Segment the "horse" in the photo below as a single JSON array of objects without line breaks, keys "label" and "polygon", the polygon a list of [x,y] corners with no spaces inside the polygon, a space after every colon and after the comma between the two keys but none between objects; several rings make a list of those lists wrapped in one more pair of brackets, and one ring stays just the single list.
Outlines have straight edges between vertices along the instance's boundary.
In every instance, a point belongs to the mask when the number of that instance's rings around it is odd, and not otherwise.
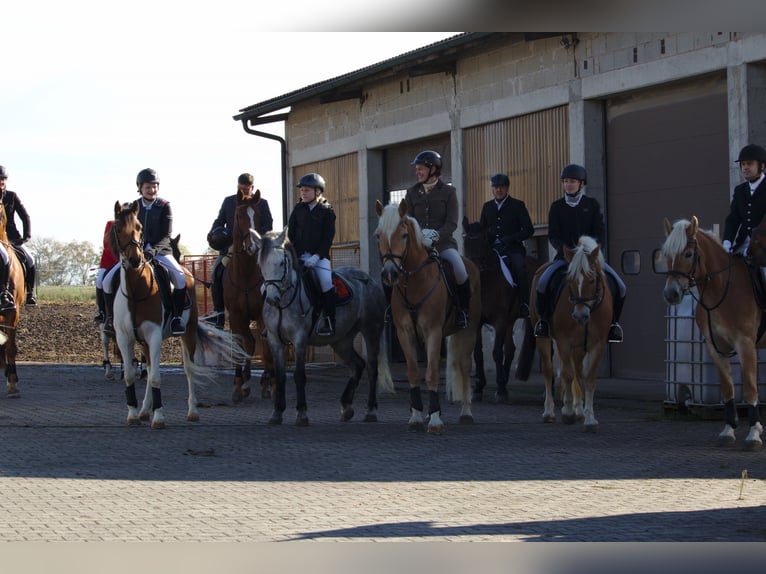
[{"label": "horse", "polygon": [[[365,272],[353,266],[343,266],[333,270],[333,281],[339,298],[336,310],[335,334],[331,336],[316,335],[315,326],[321,307],[309,293],[311,277],[302,270],[298,257],[285,228],[281,232],[273,231],[261,235],[255,230],[250,231],[259,251],[258,262],[264,279],[265,301],[263,316],[268,335],[268,340],[274,359],[276,381],[273,412],[268,422],[269,426],[281,424],[286,404],[285,390],[286,376],[286,345],[292,342],[295,359],[294,378],[296,389],[296,426],[307,426],[309,422],[307,411],[305,366],[307,347],[329,345],[351,372],[341,397],[341,422],[350,421],[354,415],[353,399],[363,372],[367,368],[368,388],[367,409],[364,422],[377,422],[378,388],[382,392],[394,393],[394,388],[388,361],[386,340],[383,334],[386,299],[382,288]],[[354,339],[359,333],[365,342],[366,362],[354,348]]]},{"label": "horse", "polygon": [[[662,260],[655,261],[655,271],[667,274],[662,296],[669,305],[678,305],[686,294],[691,292],[696,301],[695,320],[701,332],[705,334],[705,345],[717,371],[724,408],[725,424],[717,439],[720,445],[734,444],[738,417],[734,399],[734,389],[730,356],[738,353],[741,365],[743,395],[748,407],[749,431],[744,442],[746,450],[759,450],[762,446],[757,381],[757,348],[766,348],[766,339],[762,335],[761,325],[763,313],[754,295],[750,273],[744,258],[727,252],[714,233],[699,228],[699,220],[693,215],[691,221],[682,218],[673,224],[665,217],[664,222],[666,237],[661,249]],[[762,246],[758,233],[754,233],[749,248],[750,255],[761,261]],[[690,291],[696,287],[697,294]]]},{"label": "horse", "polygon": [[599,244],[590,236],[581,236],[575,249],[564,248],[567,270],[550,321],[551,336],[535,338],[531,326],[538,318],[535,302],[537,294],[536,287],[543,272],[551,263],[544,264],[534,275],[531,287],[530,316],[520,354],[517,378],[527,380],[535,346],[540,357],[545,387],[544,411],[542,417],[544,422],[555,422],[554,377],[552,347],[554,343],[558,354],[563,405],[561,411],[563,423],[572,424],[579,420],[583,421],[585,431],[594,432],[599,428],[594,409],[594,400],[599,363],[606,349],[609,328],[611,323],[613,298],[603,269],[604,261]]},{"label": "horse", "polygon": [[26,290],[24,272],[24,268],[6,234],[7,215],[4,206],[0,200],[0,239],[9,257],[8,282],[8,289],[13,296],[16,308],[0,311],[0,367],[4,368],[6,380],[6,397],[11,398],[20,398],[18,387],[18,377],[16,369],[16,359],[18,351],[16,340],[17,330],[20,318],[20,310],[26,299]]},{"label": "horse", "polygon": [[[462,223],[465,255],[479,267],[481,290],[481,316],[473,356],[475,365],[476,381],[473,392],[472,401],[479,402],[483,400],[483,390],[486,385],[486,379],[481,329],[483,325],[490,325],[494,333],[494,341],[492,356],[495,363],[496,379],[496,389],[495,398],[498,403],[508,403],[508,394],[507,385],[516,348],[514,337],[514,326],[519,314],[520,299],[518,295],[518,287],[510,284],[505,277],[501,268],[499,256],[490,244],[486,229],[478,222],[470,223],[465,216]],[[527,274],[531,277],[539,266],[539,262],[531,257],[526,257]]]},{"label": "horse", "polygon": [[[139,412],[135,386],[135,373],[132,368],[125,371],[126,396],[128,409],[127,423],[133,426],[151,417],[151,429],[163,429],[165,425],[160,384],[160,356],[163,339],[170,337],[169,316],[161,294],[157,266],[146,259],[143,249],[141,224],[137,217],[139,210],[138,200],[124,205],[117,201],[114,208],[115,219],[109,239],[109,245],[113,252],[119,255],[121,282],[114,301],[114,327],[120,352],[126,364],[131,364],[134,358],[134,345],[138,342],[147,358],[147,379],[146,392]],[[182,351],[182,362],[188,385],[188,402],[187,421],[195,422],[199,420],[197,390],[213,379],[214,373],[212,366],[223,362],[242,363],[246,357],[237,337],[224,331],[210,328],[198,319],[194,280],[190,272],[184,267],[189,304],[183,313],[186,324],[185,333],[180,336]]]},{"label": "horse", "polygon": [[[224,304],[228,313],[230,330],[240,337],[248,357],[244,364],[235,366],[235,371],[232,398],[234,402],[239,402],[250,395],[249,381],[251,377],[251,364],[256,345],[256,341],[251,328],[251,321],[256,321],[256,332],[259,338],[264,327],[262,311],[263,307],[263,298],[261,292],[263,277],[257,263],[257,249],[251,237],[250,230],[258,230],[260,224],[257,206],[261,199],[260,190],[256,190],[252,197],[247,197],[239,190],[234,215],[233,241],[230,261],[224,270],[222,283]],[[270,349],[267,344],[262,344],[264,369],[261,381],[261,398],[270,398],[274,366],[274,360]]]},{"label": "horse", "polygon": [[379,220],[376,232],[382,265],[381,274],[382,280],[392,287],[391,308],[398,339],[406,359],[408,380],[410,388],[410,417],[407,428],[412,431],[421,431],[425,429],[420,385],[421,381],[418,360],[418,336],[422,339],[426,352],[425,378],[429,393],[428,433],[440,434],[445,430],[438,393],[441,347],[443,338],[447,337],[447,395],[461,402],[460,424],[473,423],[470,369],[481,313],[479,270],[473,262],[463,257],[468,274],[472,293],[469,314],[469,324],[464,330],[454,326],[455,309],[444,271],[438,255],[432,255],[426,246],[420,226],[414,218],[408,215],[405,201],[385,206],[377,199],[376,208]]}]

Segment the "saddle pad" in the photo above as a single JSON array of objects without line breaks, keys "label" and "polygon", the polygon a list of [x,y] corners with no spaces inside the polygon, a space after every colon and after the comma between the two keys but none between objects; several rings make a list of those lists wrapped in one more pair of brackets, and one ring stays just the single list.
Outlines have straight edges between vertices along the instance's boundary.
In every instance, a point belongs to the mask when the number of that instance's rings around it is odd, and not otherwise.
[{"label": "saddle pad", "polygon": [[346,303],[352,299],[352,293],[349,287],[342,277],[333,272],[332,275],[332,281],[336,296],[336,304],[339,305]]}]

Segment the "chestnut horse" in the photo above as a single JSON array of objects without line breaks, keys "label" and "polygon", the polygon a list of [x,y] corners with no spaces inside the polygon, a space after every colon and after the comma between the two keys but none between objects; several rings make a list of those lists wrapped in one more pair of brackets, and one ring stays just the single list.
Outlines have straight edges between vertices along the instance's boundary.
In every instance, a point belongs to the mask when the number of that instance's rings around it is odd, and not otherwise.
[{"label": "chestnut horse", "polygon": [[[151,428],[165,428],[160,385],[160,353],[163,340],[170,336],[170,314],[163,301],[155,265],[147,260],[143,251],[142,226],[138,219],[139,203],[135,201],[130,204],[115,203],[115,220],[109,240],[110,249],[120,257],[120,285],[114,300],[114,324],[117,341],[124,364],[131,364],[135,358],[134,345],[138,342],[147,358],[147,383],[143,404],[138,412],[134,369],[125,369],[125,378],[128,413],[127,424],[140,424],[140,420],[149,420],[151,411]],[[182,361],[188,384],[188,408],[186,420],[199,421],[196,393],[206,382],[212,380],[215,374],[213,366],[227,362],[240,363],[245,361],[245,353],[236,337],[224,331],[211,328],[198,320],[194,280],[190,272],[184,268],[190,306],[182,312],[186,323],[185,333],[181,335]]]},{"label": "chestnut horse", "polygon": [[263,315],[263,297],[261,292],[263,277],[257,261],[258,253],[257,247],[250,234],[250,230],[258,231],[260,226],[259,208],[257,206],[261,199],[260,190],[256,190],[252,197],[247,197],[239,190],[234,215],[232,235],[233,243],[230,252],[230,260],[224,271],[222,284],[224,302],[228,315],[231,332],[240,337],[248,358],[243,365],[236,364],[232,396],[233,402],[239,402],[250,394],[249,381],[251,377],[251,365],[256,346],[256,340],[251,327],[251,321],[255,321],[256,336],[261,338],[264,369],[261,381],[261,397],[270,398],[274,372],[274,362],[271,350],[261,334],[264,328]]},{"label": "chestnut horse", "polygon": [[[594,400],[599,364],[607,346],[607,339],[612,317],[612,297],[603,268],[604,260],[598,244],[592,237],[581,236],[575,249],[565,248],[564,252],[568,265],[560,295],[557,299],[550,320],[550,337],[535,337],[531,329],[526,330],[519,361],[517,379],[526,380],[535,347],[540,357],[543,376],[545,383],[544,422],[555,422],[554,375],[552,348],[554,342],[558,354],[563,405],[561,411],[563,423],[572,424],[577,420],[583,420],[585,431],[594,431],[599,427],[594,410]],[[549,263],[541,267],[533,277],[531,288],[530,325],[535,323],[538,319],[535,301],[537,294],[536,285]]]},{"label": "chestnut horse", "polygon": [[[469,223],[468,218],[463,218],[464,255],[476,264],[480,271],[481,297],[481,319],[474,352],[474,359],[476,380],[472,400],[477,403],[483,399],[483,390],[486,385],[481,327],[488,324],[494,332],[494,341],[492,356],[495,364],[496,380],[495,400],[500,403],[508,403],[508,391],[507,387],[510,371],[516,350],[514,338],[514,326],[519,314],[520,299],[518,295],[518,287],[510,284],[503,274],[498,253],[490,245],[486,229],[479,222]],[[530,278],[539,266],[539,262],[531,257],[526,257],[527,274]]]},{"label": "chestnut horse", "polygon": [[[686,294],[696,287],[695,321],[704,335],[707,350],[717,370],[724,407],[725,427],[718,436],[719,444],[734,444],[738,419],[734,398],[734,389],[730,356],[735,353],[740,356],[743,396],[748,406],[749,430],[744,443],[747,450],[759,450],[762,445],[757,380],[757,348],[766,347],[766,337],[758,338],[762,312],[754,296],[750,273],[743,258],[727,252],[713,233],[700,229],[696,215],[691,220],[681,219],[672,224],[664,218],[666,237],[661,250],[663,260],[655,262],[655,271],[668,275],[662,293],[668,305],[678,305]],[[755,232],[749,247],[751,257],[760,259],[762,252],[761,240]]]},{"label": "chestnut horse", "polygon": [[375,205],[379,220],[376,232],[382,264],[381,276],[383,281],[392,287],[391,309],[397,336],[406,359],[409,385],[411,414],[408,424],[410,430],[424,430],[423,404],[421,394],[421,378],[418,360],[418,337],[424,342],[427,360],[425,378],[429,393],[428,432],[440,434],[444,429],[438,392],[442,339],[447,336],[447,396],[461,401],[460,423],[472,423],[471,400],[471,363],[481,311],[479,270],[473,262],[463,257],[469,276],[472,295],[469,312],[469,324],[464,330],[454,326],[455,307],[448,288],[440,259],[436,255],[432,256],[424,243],[424,238],[418,222],[408,215],[405,201],[385,206],[378,200]]},{"label": "chestnut horse", "polygon": [[17,386],[18,382],[18,376],[16,370],[16,359],[18,351],[16,340],[17,329],[20,317],[20,309],[26,299],[26,293],[24,271],[22,264],[19,260],[13,247],[9,242],[6,231],[7,216],[4,206],[0,200],[0,239],[9,257],[8,284],[8,289],[13,296],[16,308],[0,311],[0,367],[4,368],[6,380],[6,396],[10,398],[17,398],[21,396]]}]

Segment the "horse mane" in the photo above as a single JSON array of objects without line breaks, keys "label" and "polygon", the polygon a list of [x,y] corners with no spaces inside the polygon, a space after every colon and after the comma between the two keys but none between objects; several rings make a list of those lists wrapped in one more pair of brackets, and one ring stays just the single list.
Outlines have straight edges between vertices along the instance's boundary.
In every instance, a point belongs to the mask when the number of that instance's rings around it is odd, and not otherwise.
[{"label": "horse mane", "polygon": [[[666,257],[672,258],[683,252],[688,243],[687,230],[691,223],[688,219],[680,219],[674,223],[671,231],[662,246],[662,254]],[[701,233],[708,238],[714,243],[722,247],[720,240],[717,235],[713,231],[700,229],[698,228],[697,233]]]},{"label": "horse mane", "polygon": [[7,219],[7,213],[4,206],[0,200],[0,239],[3,243],[8,244],[9,242],[6,229]]},{"label": "horse mane", "polygon": [[[380,216],[377,227],[375,231],[376,236],[385,236],[390,240],[392,235],[397,228],[402,218],[399,213],[399,203],[390,203],[384,207]],[[404,218],[410,222],[416,231],[414,238],[418,246],[423,247],[423,235],[419,224],[415,218],[410,216],[405,215]]]},{"label": "horse mane", "polygon": [[[567,275],[570,280],[575,278],[580,275],[590,276],[595,271],[592,268],[588,257],[598,245],[597,241],[593,238],[589,236],[580,236],[575,252],[569,265]],[[603,253],[599,251],[597,258],[598,266],[603,268],[604,262]]]}]

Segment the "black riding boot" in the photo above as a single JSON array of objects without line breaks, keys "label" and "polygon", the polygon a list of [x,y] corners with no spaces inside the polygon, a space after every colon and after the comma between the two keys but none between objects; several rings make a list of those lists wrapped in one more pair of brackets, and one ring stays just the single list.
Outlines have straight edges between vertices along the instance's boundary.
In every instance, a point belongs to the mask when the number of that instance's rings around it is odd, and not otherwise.
[{"label": "black riding boot", "polygon": [[224,266],[220,263],[214,268],[213,279],[211,286],[211,295],[213,302],[214,310],[214,314],[205,319],[206,323],[213,325],[217,328],[222,329],[225,323],[225,308],[223,292],[223,276]]},{"label": "black riding boot", "polygon": [[469,322],[470,301],[471,295],[470,284],[470,280],[467,279],[463,284],[457,285],[456,289],[459,307],[456,313],[455,323],[456,327],[462,329],[467,327]]},{"label": "black riding boot", "polygon": [[538,291],[536,294],[536,308],[539,318],[535,326],[534,337],[550,337],[548,320],[547,319],[547,309],[548,305],[546,292],[542,293]]},{"label": "black riding boot", "polygon": [[94,321],[98,323],[103,323],[105,319],[105,302],[104,293],[103,289],[96,287],[96,293],[97,313],[94,317]]},{"label": "black riding boot", "polygon": [[170,326],[172,335],[175,336],[181,335],[185,333],[186,327],[185,323],[182,317],[185,301],[186,291],[186,287],[181,288],[176,288],[173,294],[173,301],[172,308],[173,315]]},{"label": "black riding boot", "polygon": [[115,297],[115,293],[108,293],[104,291],[103,293],[104,299],[104,312],[105,316],[104,325],[104,332],[108,335],[114,335],[113,314],[113,310]]},{"label": "black riding boot", "polygon": [[529,287],[526,273],[520,273],[517,280],[517,295],[519,299],[519,309],[518,318],[524,319],[529,317]]},{"label": "black riding boot", "polygon": [[390,323],[392,319],[391,308],[391,299],[392,295],[393,287],[384,283],[382,284],[386,300],[387,305],[385,310],[384,319],[384,323]]},{"label": "black riding boot", "polygon": [[35,282],[36,271],[34,266],[27,267],[26,282],[26,286],[27,290],[26,297],[26,306],[37,306],[37,301],[34,292],[36,281]]},{"label": "black riding boot", "polygon": [[615,342],[619,343],[623,342],[623,330],[619,322],[619,320],[622,310],[624,304],[625,298],[618,295],[614,300],[613,317],[613,321],[610,327],[608,338],[608,342]]},{"label": "black riding boot", "polygon": [[16,306],[13,295],[8,289],[8,285],[10,269],[8,265],[0,264],[0,311],[6,311],[15,309]]},{"label": "black riding boot", "polygon": [[333,336],[335,333],[335,313],[336,304],[334,287],[326,292],[322,293],[323,316],[320,319],[316,329],[317,335],[326,336]]}]

